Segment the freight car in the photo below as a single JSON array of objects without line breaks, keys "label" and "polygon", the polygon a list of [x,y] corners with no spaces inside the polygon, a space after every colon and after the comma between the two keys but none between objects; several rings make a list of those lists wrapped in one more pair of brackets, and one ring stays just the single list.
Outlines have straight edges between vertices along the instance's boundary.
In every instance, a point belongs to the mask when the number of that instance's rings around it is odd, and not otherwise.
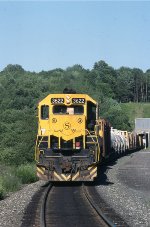
[{"label": "freight car", "polygon": [[119,130],[111,128],[111,149],[113,149],[116,155],[117,153],[118,155],[126,153],[128,151],[138,150],[142,148],[143,148],[143,135],[139,135],[134,132],[131,132]]},{"label": "freight car", "polygon": [[[51,94],[38,103],[38,131],[35,150],[35,157],[37,164],[37,174],[40,179],[54,181],[92,181],[97,177],[98,169],[102,160],[111,156],[115,152],[119,152],[122,145],[117,145],[111,149],[111,137],[112,131],[109,122],[99,118],[99,111],[98,103],[88,95],[84,94],[77,94],[73,92],[69,94]],[[128,135],[128,142],[131,146],[132,137]],[[125,152],[127,144],[122,148]]]}]

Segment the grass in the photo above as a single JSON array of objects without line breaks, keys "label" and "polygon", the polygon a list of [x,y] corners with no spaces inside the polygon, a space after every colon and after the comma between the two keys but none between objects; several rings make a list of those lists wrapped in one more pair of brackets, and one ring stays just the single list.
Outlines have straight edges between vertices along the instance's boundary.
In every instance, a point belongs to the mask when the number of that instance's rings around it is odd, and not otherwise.
[{"label": "grass", "polygon": [[4,176],[3,175],[2,181],[2,185],[5,190],[6,193],[11,192],[13,192],[19,189],[21,184],[17,177],[14,175],[10,173],[11,174],[8,174]]},{"label": "grass", "polygon": [[150,103],[135,103],[129,102],[131,103],[123,103],[121,104],[121,108],[126,112],[129,117],[129,121],[131,125],[132,129],[134,129],[135,123],[135,118],[150,118]]},{"label": "grass", "polygon": [[18,178],[20,179],[22,184],[32,183],[38,180],[37,179],[35,172],[36,174],[35,164],[34,166],[30,164],[25,164],[27,165],[23,165],[19,166],[16,170],[16,173],[15,173]]},{"label": "grass", "polygon": [[13,192],[19,190],[23,184],[28,184],[37,181],[35,165],[34,163],[30,164],[23,164],[17,167],[13,166],[6,166],[2,164],[0,164],[0,200],[5,198],[11,192]]}]

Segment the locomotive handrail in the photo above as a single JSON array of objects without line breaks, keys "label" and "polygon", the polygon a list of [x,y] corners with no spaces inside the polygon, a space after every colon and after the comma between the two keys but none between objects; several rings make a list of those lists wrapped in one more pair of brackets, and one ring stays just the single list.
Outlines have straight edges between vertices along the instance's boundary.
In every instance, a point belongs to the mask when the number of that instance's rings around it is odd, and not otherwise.
[{"label": "locomotive handrail", "polygon": [[40,145],[42,141],[44,136],[43,135],[40,141],[39,139],[39,142],[37,146],[39,148]]}]

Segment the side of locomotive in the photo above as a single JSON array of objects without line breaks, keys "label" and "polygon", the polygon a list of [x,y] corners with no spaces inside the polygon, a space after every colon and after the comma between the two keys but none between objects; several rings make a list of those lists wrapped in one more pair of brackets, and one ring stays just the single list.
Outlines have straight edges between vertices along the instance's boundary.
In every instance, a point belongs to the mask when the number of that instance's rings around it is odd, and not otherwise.
[{"label": "side of locomotive", "polygon": [[37,174],[40,179],[55,181],[93,181],[97,174],[97,166],[101,159],[100,151],[100,147],[102,143],[100,135],[100,122],[98,119],[98,103],[89,96],[81,94],[50,94],[38,104],[38,132],[35,151],[35,158],[37,162]]}]

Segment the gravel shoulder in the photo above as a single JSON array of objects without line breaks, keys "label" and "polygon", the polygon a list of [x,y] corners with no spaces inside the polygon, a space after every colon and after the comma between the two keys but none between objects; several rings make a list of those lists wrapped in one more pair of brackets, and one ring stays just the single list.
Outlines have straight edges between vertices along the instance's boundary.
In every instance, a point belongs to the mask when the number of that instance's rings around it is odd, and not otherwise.
[{"label": "gravel shoulder", "polygon": [[108,203],[125,221],[129,226],[134,227],[150,227],[150,151],[146,151],[142,151],[136,152],[118,159],[113,165],[108,165],[102,174],[102,177],[99,185],[96,186],[96,190],[102,196],[106,203]]},{"label": "gravel shoulder", "polygon": [[22,225],[24,215],[26,207],[27,207],[35,193],[39,191],[40,189],[45,183],[44,181],[38,181],[38,182],[31,184],[30,184],[26,186],[22,189],[14,193],[5,199],[0,201],[0,227],[18,227]]}]

